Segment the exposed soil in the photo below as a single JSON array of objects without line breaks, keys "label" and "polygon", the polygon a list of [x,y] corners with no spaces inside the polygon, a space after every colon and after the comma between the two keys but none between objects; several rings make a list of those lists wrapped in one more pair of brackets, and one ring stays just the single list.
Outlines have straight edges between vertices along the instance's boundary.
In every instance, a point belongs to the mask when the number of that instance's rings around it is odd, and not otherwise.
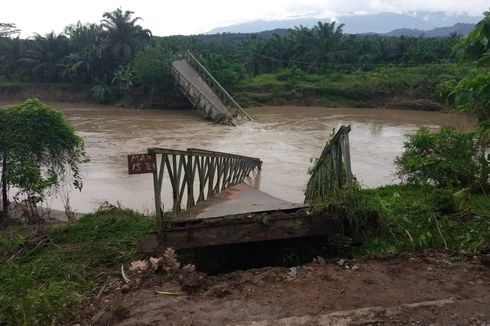
[{"label": "exposed soil", "polygon": [[181,267],[173,259],[158,271],[130,272],[126,266],[126,274],[130,281],[126,285],[120,274],[107,282],[102,291],[98,290],[94,293],[94,303],[83,308],[84,323],[123,325],[223,325],[239,323],[243,325],[357,325],[361,324],[460,325],[490,325],[490,267],[482,264],[479,257],[470,255],[427,252],[422,254],[405,255],[381,259],[357,259],[326,262],[320,258],[309,264],[292,269],[281,267],[254,269],[210,276],[194,271],[192,266]]}]

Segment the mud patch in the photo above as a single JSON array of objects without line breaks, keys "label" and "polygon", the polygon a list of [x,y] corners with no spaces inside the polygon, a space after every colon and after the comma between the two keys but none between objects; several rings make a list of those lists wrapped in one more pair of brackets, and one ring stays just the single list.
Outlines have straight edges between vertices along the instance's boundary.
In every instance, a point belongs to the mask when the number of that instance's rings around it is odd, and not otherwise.
[{"label": "mud patch", "polygon": [[[479,262],[478,257],[456,256],[433,252],[427,252],[422,254],[398,256],[384,259],[346,259],[327,262],[323,259],[291,269],[286,267],[275,267],[245,270],[212,276],[200,273],[192,274],[199,279],[192,280],[191,291],[186,290],[186,281],[179,280],[179,273],[164,277],[160,274],[151,274],[145,281],[125,292],[116,286],[123,282],[119,276],[113,279],[115,287],[109,287],[103,291],[97,303],[84,308],[84,321],[90,320],[99,313],[99,318],[93,324],[147,325],[154,324],[177,325],[223,325],[247,321],[274,320],[299,316],[327,314],[338,311],[361,309],[368,307],[382,307],[387,308],[420,302],[449,299],[465,300],[469,313],[464,315],[469,324],[470,318],[484,322],[490,322],[490,303],[483,299],[490,293],[490,270]],[[413,316],[411,310],[407,309],[396,317],[377,315],[378,321],[391,320],[393,324],[407,323]],[[420,320],[430,322],[435,320],[436,312],[424,307],[416,309]],[[460,315],[456,310],[453,314]]]}]

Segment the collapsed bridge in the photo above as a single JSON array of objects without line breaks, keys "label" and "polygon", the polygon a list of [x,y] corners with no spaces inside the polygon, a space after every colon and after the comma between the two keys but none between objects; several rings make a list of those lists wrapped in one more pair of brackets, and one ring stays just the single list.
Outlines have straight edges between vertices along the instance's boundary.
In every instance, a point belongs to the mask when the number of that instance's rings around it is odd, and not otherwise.
[{"label": "collapsed bridge", "polygon": [[237,118],[242,118],[248,120],[253,120],[247,113],[231,96],[189,50],[184,57],[171,63],[171,71],[176,83],[184,94],[203,117],[214,122],[234,126]]},{"label": "collapsed bridge", "polygon": [[[293,203],[277,198],[259,190],[252,185],[260,176],[262,161],[258,158],[192,148],[185,151],[157,148],[148,148],[148,154],[154,164],[152,171],[154,184],[156,230],[146,235],[140,242],[140,251],[153,252],[158,248],[167,247],[178,249],[293,238],[325,235],[336,232],[344,227],[342,218],[332,213],[328,216],[312,212],[308,204],[320,201],[333,192],[349,187],[352,181],[348,135],[351,127],[342,126],[322,152],[311,172],[311,177],[306,190],[305,203]],[[163,192],[171,192],[171,203],[166,211],[162,198]]]}]

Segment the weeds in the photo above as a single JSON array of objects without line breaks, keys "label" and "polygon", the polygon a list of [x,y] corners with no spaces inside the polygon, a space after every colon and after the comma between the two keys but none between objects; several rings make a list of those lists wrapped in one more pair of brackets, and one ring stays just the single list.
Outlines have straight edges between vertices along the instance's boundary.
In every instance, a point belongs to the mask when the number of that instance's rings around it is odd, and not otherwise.
[{"label": "weeds", "polygon": [[380,227],[376,232],[372,232],[367,235],[364,244],[359,248],[357,253],[363,255],[383,255],[409,251],[431,249],[467,250],[478,253],[490,240],[490,201],[485,195],[473,195],[470,200],[468,210],[462,211],[458,208],[451,191],[419,186],[397,185],[362,191],[372,205],[380,212]]},{"label": "weeds", "polygon": [[[49,239],[43,246],[32,245],[33,235],[28,233],[5,236],[0,235],[0,321],[6,325],[61,324],[77,317],[77,305],[87,299],[87,294],[98,286],[100,281],[97,275],[103,275],[106,270],[136,257],[136,239],[143,233],[152,229],[153,221],[145,218],[129,210],[113,209],[107,211],[87,215],[77,221],[64,225],[52,226],[39,232],[43,233],[42,239]],[[34,250],[18,250],[27,246]]]}]

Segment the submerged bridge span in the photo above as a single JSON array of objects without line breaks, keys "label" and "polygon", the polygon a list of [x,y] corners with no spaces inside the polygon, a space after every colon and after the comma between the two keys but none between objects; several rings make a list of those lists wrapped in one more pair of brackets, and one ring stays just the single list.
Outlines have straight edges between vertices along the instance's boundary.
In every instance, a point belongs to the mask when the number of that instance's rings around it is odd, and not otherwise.
[{"label": "submerged bridge span", "polygon": [[199,61],[190,51],[187,51],[186,56],[171,63],[171,71],[176,83],[184,94],[203,117],[214,122],[234,126],[237,118],[242,118],[248,120],[253,120],[248,114],[231,96]]}]

